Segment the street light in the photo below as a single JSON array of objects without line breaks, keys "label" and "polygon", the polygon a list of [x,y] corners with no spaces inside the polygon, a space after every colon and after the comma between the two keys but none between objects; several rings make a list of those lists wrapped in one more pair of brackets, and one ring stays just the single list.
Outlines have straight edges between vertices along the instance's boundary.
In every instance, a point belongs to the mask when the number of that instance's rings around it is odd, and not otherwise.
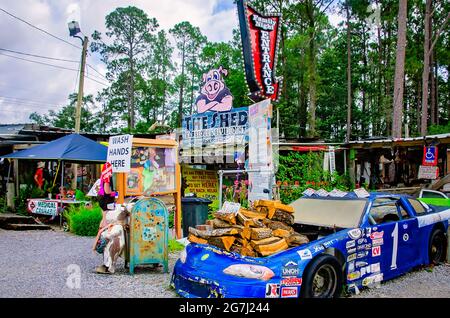
[{"label": "street light", "polygon": [[[79,83],[77,99],[76,113],[75,118],[75,133],[79,133],[80,129],[81,111],[83,94],[84,78],[86,59],[88,40],[87,35],[83,38],[77,35],[81,32],[78,21],[72,21],[68,23],[69,33],[71,37],[75,37],[80,39],[83,45],[80,70]],[[72,187],[76,190],[77,182],[77,164],[74,164],[74,172],[73,170],[74,179],[72,182]]]}]

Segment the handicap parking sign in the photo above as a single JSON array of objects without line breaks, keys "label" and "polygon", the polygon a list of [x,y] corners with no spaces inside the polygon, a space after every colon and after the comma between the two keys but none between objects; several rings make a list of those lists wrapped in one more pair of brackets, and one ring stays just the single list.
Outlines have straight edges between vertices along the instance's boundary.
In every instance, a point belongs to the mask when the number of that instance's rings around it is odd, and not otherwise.
[{"label": "handicap parking sign", "polygon": [[424,146],[423,160],[422,165],[433,166],[437,165],[438,155],[438,150],[436,146]]}]

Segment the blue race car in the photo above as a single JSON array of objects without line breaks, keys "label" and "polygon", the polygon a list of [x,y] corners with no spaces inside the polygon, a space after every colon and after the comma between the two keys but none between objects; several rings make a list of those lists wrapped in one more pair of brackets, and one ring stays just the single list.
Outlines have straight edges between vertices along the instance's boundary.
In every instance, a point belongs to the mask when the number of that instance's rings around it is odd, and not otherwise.
[{"label": "blue race car", "polygon": [[271,298],[289,298],[306,297],[322,298],[339,297],[345,285],[348,291],[355,291],[364,287],[370,287],[403,274],[417,266],[442,262],[446,255],[448,221],[450,217],[450,208],[429,206],[409,196],[377,193],[371,193],[369,197],[359,198],[352,194],[339,198],[305,197],[291,203],[295,211],[295,220],[294,229],[308,237],[311,242],[262,258],[245,257],[213,246],[193,243],[188,245],[177,262],[172,277],[172,283],[178,294],[184,297]]}]

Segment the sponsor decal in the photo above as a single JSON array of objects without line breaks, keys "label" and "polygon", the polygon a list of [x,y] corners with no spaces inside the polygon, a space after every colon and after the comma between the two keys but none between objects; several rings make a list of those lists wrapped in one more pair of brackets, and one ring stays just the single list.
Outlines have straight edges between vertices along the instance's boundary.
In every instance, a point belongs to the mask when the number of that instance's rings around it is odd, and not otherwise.
[{"label": "sponsor decal", "polygon": [[314,251],[314,253],[317,253],[324,250],[325,249],[322,245],[318,245],[313,247]]},{"label": "sponsor decal", "polygon": [[360,278],[361,277],[361,273],[359,271],[355,271],[355,272],[350,273],[347,275],[347,279],[348,281],[352,281]]},{"label": "sponsor decal", "polygon": [[371,234],[371,228],[366,228],[365,233],[366,233],[366,237],[368,237],[369,238]]},{"label": "sponsor decal", "polygon": [[369,276],[363,279],[362,284],[364,286],[369,286],[375,283],[380,282],[383,280],[383,274],[381,273],[379,274],[377,274]]},{"label": "sponsor decal", "polygon": [[302,282],[302,278],[294,277],[288,277],[290,278],[285,278],[280,281],[282,282],[280,282],[282,286],[301,286]]},{"label": "sponsor decal", "polygon": [[363,267],[360,269],[361,277],[365,275],[366,275],[366,267]]},{"label": "sponsor decal", "polygon": [[349,240],[346,244],[346,247],[347,249],[355,247],[356,243],[356,241],[354,240],[350,241]]},{"label": "sponsor decal", "polygon": [[363,258],[368,256],[369,252],[367,251],[361,251],[363,252],[358,252],[356,258],[358,259]]},{"label": "sponsor decal", "polygon": [[348,249],[347,252],[349,254],[356,253],[356,248],[351,248],[353,249]]},{"label": "sponsor decal", "polygon": [[333,240],[328,241],[324,243],[323,244],[324,247],[327,248],[334,244],[338,242],[338,241],[337,239],[333,239]]},{"label": "sponsor decal", "polygon": [[349,262],[355,260],[357,256],[356,254],[352,254],[347,257],[347,262]]},{"label": "sponsor decal", "polygon": [[348,232],[348,236],[353,240],[357,240],[357,239],[361,238],[362,234],[362,233],[361,229],[360,229],[356,228],[358,229],[353,229]]},{"label": "sponsor decal", "polygon": [[359,268],[364,267],[368,265],[368,263],[364,261],[357,261],[356,264],[356,268]]},{"label": "sponsor decal", "polygon": [[369,250],[373,247],[372,246],[371,244],[363,244],[365,245],[361,245],[357,247],[358,252],[359,251],[364,250]]},{"label": "sponsor decal", "polygon": [[408,229],[408,224],[403,224],[403,229],[406,229],[404,230]]},{"label": "sponsor decal", "polygon": [[296,287],[282,287],[281,290],[281,297],[284,298],[297,298],[298,296],[298,288]]},{"label": "sponsor decal", "polygon": [[381,268],[380,270],[380,263],[374,263],[376,264],[372,264],[371,267],[371,272],[374,273],[380,272]]},{"label": "sponsor decal", "polygon": [[370,237],[372,240],[377,239],[383,238],[384,232],[385,231],[380,231],[382,232],[372,232],[370,236]]},{"label": "sponsor decal", "polygon": [[357,242],[359,245],[367,243],[367,239],[366,238],[362,238],[357,241]]},{"label": "sponsor decal", "polygon": [[381,255],[381,246],[374,246],[376,247],[372,247],[372,257],[376,257]]},{"label": "sponsor decal", "polygon": [[354,261],[347,263],[348,265],[348,270],[346,271],[350,272],[353,272],[355,269],[355,262]]},{"label": "sponsor decal", "polygon": [[405,241],[405,242],[409,240],[409,236],[406,232],[403,236],[403,241]]},{"label": "sponsor decal", "polygon": [[299,255],[301,259],[301,260],[312,259],[312,254],[310,250],[308,249],[303,249],[305,250],[301,250],[297,252]]},{"label": "sponsor decal", "polygon": [[299,275],[299,271],[298,264],[293,261],[289,261],[289,262],[285,264],[282,268],[282,276],[285,277],[295,277]]},{"label": "sponsor decal", "polygon": [[280,294],[280,285],[278,284],[266,284],[266,290],[265,297],[268,298],[279,298]]},{"label": "sponsor decal", "polygon": [[373,239],[372,241],[372,245],[374,246],[378,246],[383,245],[383,238],[379,238],[381,239]]}]

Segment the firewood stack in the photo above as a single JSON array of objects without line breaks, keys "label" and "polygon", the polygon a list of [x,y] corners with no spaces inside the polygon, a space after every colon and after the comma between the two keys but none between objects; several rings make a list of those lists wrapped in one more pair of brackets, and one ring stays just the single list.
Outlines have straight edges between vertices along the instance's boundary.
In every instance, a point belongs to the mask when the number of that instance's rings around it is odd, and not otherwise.
[{"label": "firewood stack", "polygon": [[226,250],[238,253],[244,256],[258,257],[263,256],[267,256],[286,249],[290,247],[302,245],[309,242],[307,237],[301,234],[295,232],[292,226],[294,222],[293,208],[283,204],[279,201],[259,200],[254,203],[253,208],[249,209],[241,208],[237,214],[233,213],[227,213],[219,211],[214,214],[214,219],[210,220],[204,225],[198,225],[194,228],[190,227],[188,239],[190,242],[213,245]]}]

